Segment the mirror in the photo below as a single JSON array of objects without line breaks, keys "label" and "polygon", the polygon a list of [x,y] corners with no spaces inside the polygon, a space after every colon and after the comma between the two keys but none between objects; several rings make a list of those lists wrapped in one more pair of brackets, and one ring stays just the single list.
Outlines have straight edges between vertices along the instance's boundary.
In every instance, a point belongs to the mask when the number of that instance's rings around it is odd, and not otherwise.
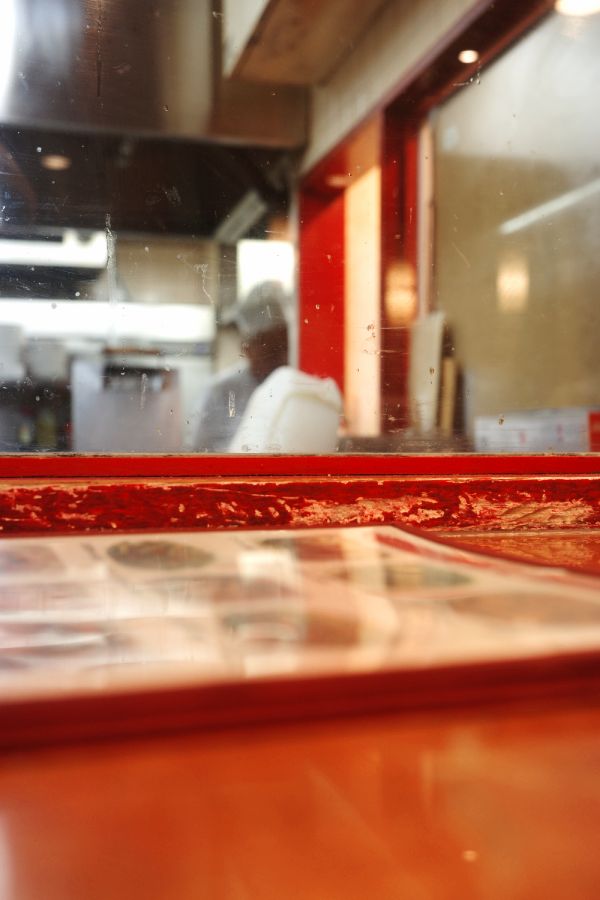
[{"label": "mirror", "polygon": [[[600,211],[599,128],[594,90],[600,76],[600,11],[530,3],[506,12],[491,3],[474,20],[440,21],[430,0],[410,9],[391,1],[324,3],[318,16],[285,0],[133,0],[125,5],[114,0],[5,0],[0,62],[0,452],[149,453],[274,453],[583,452],[600,449],[600,310],[598,306]],[[403,49],[386,70],[385,53],[411,35],[412,61]],[[434,60],[425,51],[436,42],[441,49]]]}]

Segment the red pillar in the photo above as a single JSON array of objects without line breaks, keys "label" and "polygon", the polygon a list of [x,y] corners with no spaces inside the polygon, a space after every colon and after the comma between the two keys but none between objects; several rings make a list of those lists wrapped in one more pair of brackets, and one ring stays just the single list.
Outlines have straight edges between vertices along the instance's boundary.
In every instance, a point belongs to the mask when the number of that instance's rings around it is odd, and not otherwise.
[{"label": "red pillar", "polygon": [[306,188],[301,190],[300,199],[299,278],[299,368],[307,373],[321,377],[332,377],[343,393],[344,383],[344,204],[343,191],[329,194],[321,194]]}]

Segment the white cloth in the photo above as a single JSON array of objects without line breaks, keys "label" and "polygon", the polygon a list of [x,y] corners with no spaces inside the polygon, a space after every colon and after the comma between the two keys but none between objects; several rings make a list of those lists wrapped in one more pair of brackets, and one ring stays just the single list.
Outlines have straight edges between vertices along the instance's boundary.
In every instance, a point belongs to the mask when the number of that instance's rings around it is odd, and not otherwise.
[{"label": "white cloth", "polygon": [[251,395],[258,385],[257,379],[252,375],[248,363],[244,361],[228,369],[214,378],[209,387],[200,415],[196,444],[198,451],[223,452],[228,450],[231,441],[237,430]]}]

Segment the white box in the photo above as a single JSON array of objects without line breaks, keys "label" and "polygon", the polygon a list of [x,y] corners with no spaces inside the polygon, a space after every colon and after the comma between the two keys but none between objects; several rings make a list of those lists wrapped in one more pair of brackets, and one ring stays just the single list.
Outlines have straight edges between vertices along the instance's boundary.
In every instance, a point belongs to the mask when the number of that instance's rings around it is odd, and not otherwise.
[{"label": "white box", "polygon": [[549,452],[586,452],[590,450],[590,418],[594,411],[586,408],[564,408],[518,412],[511,412],[494,416],[476,416],[474,424],[474,442],[476,452],[503,452],[526,453]]}]

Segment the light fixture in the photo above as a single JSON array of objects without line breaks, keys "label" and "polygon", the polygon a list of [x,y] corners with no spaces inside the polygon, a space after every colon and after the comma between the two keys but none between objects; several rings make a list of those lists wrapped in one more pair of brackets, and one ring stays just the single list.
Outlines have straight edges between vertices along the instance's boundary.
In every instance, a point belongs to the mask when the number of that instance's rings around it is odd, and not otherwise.
[{"label": "light fixture", "polygon": [[85,338],[97,340],[106,340],[110,337],[118,343],[139,346],[149,342],[199,343],[213,340],[215,335],[215,316],[213,307],[207,303],[169,303],[115,302],[108,300],[15,300],[0,298],[0,321],[5,324],[22,326],[25,337],[54,338],[62,339],[75,338]]},{"label": "light fixture", "polygon": [[351,174],[333,173],[325,178],[327,186],[336,189],[343,189],[349,186],[353,180]]},{"label": "light fixture", "polygon": [[600,193],[600,177],[579,187],[557,196],[502,223],[499,228],[499,233],[505,236],[513,234],[544,220],[554,216]]},{"label": "light fixture", "polygon": [[65,155],[59,154],[46,154],[42,156],[40,161],[42,166],[47,169],[53,171],[64,171],[71,167],[71,159]]},{"label": "light fixture", "polygon": [[42,239],[25,240],[6,238],[0,239],[0,264],[19,265],[97,269],[105,268],[108,260],[107,235],[102,231],[93,232],[89,237],[80,239],[74,230],[65,230],[60,241]]},{"label": "light fixture", "polygon": [[458,59],[461,63],[466,64],[471,64],[477,62],[479,59],[479,52],[473,49],[465,49],[460,51],[458,55]]},{"label": "light fixture", "polygon": [[221,222],[213,234],[214,240],[226,244],[235,244],[251,230],[264,216],[268,210],[267,204],[258,191],[250,189]]},{"label": "light fixture", "polygon": [[530,287],[530,278],[528,261],[524,254],[514,251],[509,251],[501,260],[498,268],[496,280],[497,300],[499,309],[503,312],[510,313],[516,313],[523,312],[527,305]]},{"label": "light fixture", "polygon": [[384,307],[389,324],[396,327],[405,326],[414,319],[417,311],[417,283],[415,269],[409,262],[399,261],[391,264],[386,273],[384,300]]},{"label": "light fixture", "polygon": [[556,12],[568,16],[586,16],[595,14],[600,12],[600,0],[556,0],[555,5]]}]

